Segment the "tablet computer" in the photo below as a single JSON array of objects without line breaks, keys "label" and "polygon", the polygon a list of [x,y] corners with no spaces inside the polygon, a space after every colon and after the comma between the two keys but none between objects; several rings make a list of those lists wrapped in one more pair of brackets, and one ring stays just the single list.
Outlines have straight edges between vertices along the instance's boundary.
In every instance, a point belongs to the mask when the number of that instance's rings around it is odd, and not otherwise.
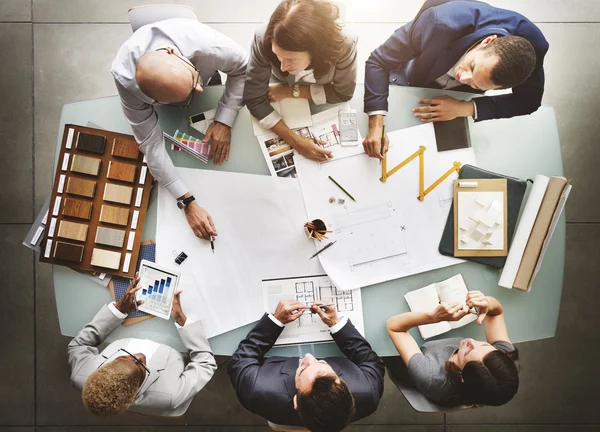
[{"label": "tablet computer", "polygon": [[166,319],[170,318],[173,299],[180,279],[180,273],[174,271],[165,267],[160,266],[147,260],[142,260],[139,267],[141,288],[136,294],[136,300],[141,300],[144,302],[137,308],[141,311]]}]

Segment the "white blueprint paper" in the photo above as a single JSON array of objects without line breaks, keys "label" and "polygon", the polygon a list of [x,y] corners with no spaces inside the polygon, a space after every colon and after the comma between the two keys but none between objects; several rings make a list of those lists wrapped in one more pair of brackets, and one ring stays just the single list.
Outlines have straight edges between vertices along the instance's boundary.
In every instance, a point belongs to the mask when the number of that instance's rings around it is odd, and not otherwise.
[{"label": "white blueprint paper", "polygon": [[[164,187],[159,188],[158,214],[156,240],[157,263],[174,268],[181,272],[182,305],[185,313],[193,320],[203,320],[208,337],[212,337],[258,320],[263,313],[262,290],[261,283],[262,279],[279,278],[324,273],[317,259],[307,259],[316,251],[313,242],[308,240],[303,230],[306,214],[299,185],[296,181],[256,175],[178,168],[181,178],[192,187],[191,191],[200,205],[212,215],[218,234],[213,255],[209,242],[195,238],[188,225],[183,211],[179,210]],[[189,257],[179,266],[173,262],[173,251],[186,253]]]},{"label": "white blueprint paper", "polygon": [[[452,199],[452,181],[458,177],[454,172],[421,201],[417,199],[419,192],[419,161],[417,157],[387,179],[386,183],[380,182],[381,172],[380,162],[361,153],[355,156],[347,157],[320,164],[307,160],[298,160],[296,166],[309,218],[322,218],[333,232],[328,234],[331,240],[337,240],[336,244],[319,255],[323,268],[335,284],[342,289],[354,289],[463,262],[462,260],[439,254],[438,247]],[[388,171],[419,149],[421,145],[425,146],[424,183],[425,189],[452,167],[454,161],[476,165],[474,152],[471,148],[438,153],[432,124],[426,124],[389,133],[390,147],[387,158]],[[332,177],[350,193],[358,202],[351,201],[327,176]],[[330,203],[329,197],[344,198],[344,204]]]}]

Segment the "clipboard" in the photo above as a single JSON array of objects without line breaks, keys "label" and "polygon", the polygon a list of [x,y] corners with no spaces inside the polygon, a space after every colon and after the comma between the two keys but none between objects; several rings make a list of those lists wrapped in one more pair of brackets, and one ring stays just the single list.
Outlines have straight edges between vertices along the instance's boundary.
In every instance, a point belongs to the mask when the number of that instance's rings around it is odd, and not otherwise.
[{"label": "clipboard", "polygon": [[[454,257],[506,257],[508,254],[508,235],[507,231],[508,219],[508,205],[507,182],[505,177],[500,179],[466,179],[454,180],[453,185],[453,195],[455,204],[453,207],[454,215]],[[459,238],[458,227],[458,191],[463,192],[503,192],[503,242],[504,248],[501,250],[471,250],[458,249]],[[477,187],[459,188],[458,186],[459,182],[473,182],[477,183]]]}]

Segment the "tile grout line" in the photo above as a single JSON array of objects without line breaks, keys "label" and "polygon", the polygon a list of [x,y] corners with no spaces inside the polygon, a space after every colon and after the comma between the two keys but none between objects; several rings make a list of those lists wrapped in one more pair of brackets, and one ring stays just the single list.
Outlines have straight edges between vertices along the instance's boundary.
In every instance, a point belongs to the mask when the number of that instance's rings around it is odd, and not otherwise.
[{"label": "tile grout line", "polygon": [[[77,25],[88,24],[112,25],[119,24],[127,25],[130,23],[123,21],[44,21],[33,21],[0,21],[0,24],[5,23],[24,23],[31,22],[32,24],[53,25],[64,25],[73,24]],[[407,21],[347,21],[344,23],[349,25],[360,24],[358,25],[373,24],[377,25],[384,24],[391,24],[398,25],[407,23]],[[590,24],[600,24],[600,21],[573,21],[569,22],[559,21],[533,21],[534,24],[565,24],[569,25]],[[236,25],[241,24],[252,24],[259,25],[263,24],[263,21],[206,21],[202,23],[209,25],[213,24],[224,25],[232,24]]]},{"label": "tile grout line", "polygon": [[[32,45],[31,52],[32,94],[31,98],[32,108],[32,178],[33,182],[32,205],[32,222],[35,218],[35,176],[36,172],[35,165],[35,80],[35,35],[33,21],[33,0],[30,0],[31,35]],[[33,324],[34,362],[33,375],[34,379],[33,398],[33,424],[37,427],[37,332],[36,323],[37,319],[36,294],[37,275],[36,260],[36,256],[34,252],[32,256],[33,282]]]}]

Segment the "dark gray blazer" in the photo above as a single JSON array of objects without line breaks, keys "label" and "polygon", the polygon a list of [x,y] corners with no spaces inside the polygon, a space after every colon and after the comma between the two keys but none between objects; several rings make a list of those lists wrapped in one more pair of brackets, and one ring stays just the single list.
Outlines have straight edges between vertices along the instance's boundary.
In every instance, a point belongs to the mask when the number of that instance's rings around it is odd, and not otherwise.
[{"label": "dark gray blazer", "polygon": [[[295,82],[294,76],[283,73],[277,66],[272,64],[262,51],[261,47],[267,25],[265,24],[256,30],[251,49],[249,62],[247,67],[244,91],[244,102],[253,116],[259,120],[261,120],[273,112],[273,108],[268,100],[267,91],[270,82],[277,82],[292,86]],[[345,36],[344,47],[340,59],[326,75],[317,79],[315,84],[323,84],[327,103],[335,104],[348,101],[352,98],[356,86],[357,68],[357,45],[358,37],[350,35],[346,32],[342,32]],[[300,81],[300,85],[307,84]]]}]

